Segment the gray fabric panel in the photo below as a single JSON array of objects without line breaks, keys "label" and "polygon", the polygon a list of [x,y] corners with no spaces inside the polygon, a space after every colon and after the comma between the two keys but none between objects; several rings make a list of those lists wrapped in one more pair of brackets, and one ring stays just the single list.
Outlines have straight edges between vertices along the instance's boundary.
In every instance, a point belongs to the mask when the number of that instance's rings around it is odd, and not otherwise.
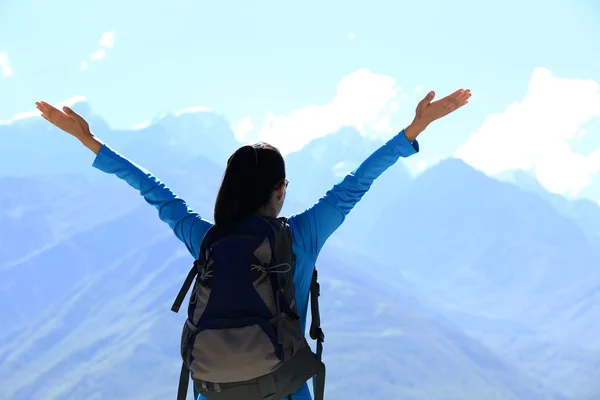
[{"label": "gray fabric panel", "polygon": [[200,319],[206,308],[211,291],[211,289],[198,284],[192,294],[194,296],[195,306],[192,323],[196,325]]},{"label": "gray fabric panel", "polygon": [[[254,287],[273,316],[277,313],[277,309],[275,299],[274,297],[269,275],[265,273],[259,278],[252,283]],[[268,238],[265,238],[261,245],[257,248],[253,254],[261,261],[262,265],[266,266],[270,263],[272,256],[271,246]]]},{"label": "gray fabric panel", "polygon": [[193,345],[192,340],[193,335],[196,331],[195,327],[191,326],[191,325],[187,319],[183,327],[182,331],[181,342],[180,353],[184,361],[185,359],[186,365],[192,350],[191,346]]},{"label": "gray fabric panel", "polygon": [[271,260],[272,256],[271,246],[269,241],[266,237],[259,247],[255,250],[254,254],[263,264],[264,265],[268,264]]},{"label": "gray fabric panel", "polygon": [[260,296],[267,307],[273,316],[276,316],[277,310],[275,299],[273,295],[273,291],[269,275],[267,274],[263,274],[257,279],[253,283],[254,288]]},{"label": "gray fabric panel", "polygon": [[277,326],[278,342],[282,344],[284,352],[284,361],[288,360],[294,356],[301,348],[305,346],[305,339],[301,331],[299,321],[290,318],[285,314],[283,313],[275,318]]},{"label": "gray fabric panel", "polygon": [[[210,288],[202,286],[197,282],[192,293],[190,303],[195,304],[195,308],[192,320],[192,324],[197,324],[201,316],[205,310],[207,305],[211,290]],[[205,268],[207,271],[214,263],[213,257],[210,257],[207,262]]]},{"label": "gray fabric panel", "polygon": [[192,352],[194,359],[190,369],[195,379],[221,383],[244,381],[270,373],[280,366],[281,362],[275,355],[273,346],[269,338],[258,325],[237,328],[214,330],[204,330],[197,335]]}]

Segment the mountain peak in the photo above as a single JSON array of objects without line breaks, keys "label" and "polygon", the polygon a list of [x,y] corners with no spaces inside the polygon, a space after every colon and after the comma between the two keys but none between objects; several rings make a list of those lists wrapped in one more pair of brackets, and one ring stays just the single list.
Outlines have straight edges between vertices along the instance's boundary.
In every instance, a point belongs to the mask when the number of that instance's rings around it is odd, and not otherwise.
[{"label": "mountain peak", "polygon": [[289,154],[286,158],[291,159],[295,159],[297,154],[303,154],[302,158],[305,158],[304,154],[310,154],[313,161],[318,161],[326,158],[334,165],[341,161],[352,162],[360,162],[375,150],[381,143],[374,139],[362,135],[354,126],[343,127],[332,133],[312,140],[308,143],[300,150]]},{"label": "mountain peak", "polygon": [[419,176],[418,180],[423,180],[464,181],[469,181],[478,182],[482,180],[489,180],[489,177],[482,172],[471,166],[461,159],[452,157],[444,159],[432,167],[427,169]]}]

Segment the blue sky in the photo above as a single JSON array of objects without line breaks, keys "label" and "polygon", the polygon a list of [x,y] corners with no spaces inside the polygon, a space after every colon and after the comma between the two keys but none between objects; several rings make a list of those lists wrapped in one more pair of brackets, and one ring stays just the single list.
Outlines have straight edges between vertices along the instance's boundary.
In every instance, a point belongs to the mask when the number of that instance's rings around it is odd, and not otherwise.
[{"label": "blue sky", "polygon": [[592,1],[514,1],[487,3],[479,1],[307,1],[300,3],[273,1],[137,1],[67,1],[7,0],[0,2],[0,76],[0,120],[10,120],[15,114],[32,110],[35,100],[58,102],[83,94],[94,109],[115,128],[129,128],[161,114],[200,105],[225,116],[244,140],[265,139],[290,151],[343,125],[355,125],[365,134],[389,137],[409,123],[416,103],[430,88],[442,95],[461,87],[470,87],[474,94],[469,106],[431,128],[421,139],[423,153],[413,167],[419,170],[444,157],[456,155],[491,175],[512,168],[531,169],[550,191],[600,200],[600,150],[600,103],[600,5]]}]

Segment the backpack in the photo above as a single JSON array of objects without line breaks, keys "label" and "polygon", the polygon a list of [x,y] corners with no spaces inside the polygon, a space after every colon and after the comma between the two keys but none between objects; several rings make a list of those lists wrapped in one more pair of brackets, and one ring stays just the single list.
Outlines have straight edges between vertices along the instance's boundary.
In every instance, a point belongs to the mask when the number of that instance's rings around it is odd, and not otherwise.
[{"label": "backpack", "polygon": [[317,341],[317,353],[313,353],[301,329],[294,293],[293,276],[295,257],[293,253],[291,229],[286,218],[271,218],[252,215],[237,225],[233,231],[221,236],[213,225],[202,239],[199,258],[195,262],[172,307],[172,311],[177,312],[195,279],[195,284],[189,301],[188,312],[181,337],[181,356],[183,360],[177,400],[186,400],[190,375],[197,391],[209,400],[279,400],[289,397],[312,377],[315,400],[322,400],[324,395],[325,367],[321,360],[323,335],[320,325],[318,305],[319,287],[315,268],[311,288],[311,305],[312,321],[310,329],[311,338]]}]

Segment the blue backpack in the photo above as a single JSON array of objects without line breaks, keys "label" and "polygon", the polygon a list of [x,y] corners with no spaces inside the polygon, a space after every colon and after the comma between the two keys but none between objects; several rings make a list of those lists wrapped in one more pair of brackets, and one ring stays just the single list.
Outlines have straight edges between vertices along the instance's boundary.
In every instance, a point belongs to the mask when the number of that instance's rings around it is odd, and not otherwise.
[{"label": "blue backpack", "polygon": [[317,340],[317,353],[313,353],[302,332],[297,311],[293,280],[295,257],[293,253],[291,229],[286,218],[271,218],[252,215],[237,225],[233,231],[221,236],[213,225],[202,240],[199,258],[195,262],[171,309],[177,313],[186,295],[195,279],[188,307],[188,316],[183,328],[181,343],[181,354],[183,361],[177,400],[186,400],[190,375],[197,392],[210,400],[279,400],[289,397],[313,377],[315,400],[322,400],[324,395],[325,367],[321,360],[323,333],[320,327],[318,304],[319,287],[315,268],[311,288],[311,304],[312,322],[310,330],[311,339]]}]

